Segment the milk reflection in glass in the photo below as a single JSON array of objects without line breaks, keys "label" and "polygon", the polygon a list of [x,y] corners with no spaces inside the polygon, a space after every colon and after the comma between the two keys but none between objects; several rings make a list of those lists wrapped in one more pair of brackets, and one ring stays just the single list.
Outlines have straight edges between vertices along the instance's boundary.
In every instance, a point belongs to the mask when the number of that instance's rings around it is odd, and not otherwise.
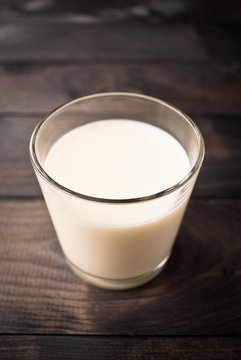
[{"label": "milk reflection in glass", "polygon": [[[154,126],[139,121],[114,119],[97,121],[78,127],[64,135],[53,145],[48,154],[44,165],[45,171],[57,182],[67,188],[76,192],[94,197],[110,199],[127,199],[148,196],[166,189],[176,184],[184,178],[190,170],[190,164],[189,159],[183,147],[176,139],[166,132]],[[163,197],[147,201],[124,204],[114,204],[90,201],[66,194],[53,188],[49,188],[42,179],[39,179],[57,233],[64,253],[73,265],[85,272],[101,278],[116,279],[133,278],[151,271],[169,255],[176,235],[188,200],[187,196],[180,199],[180,193],[173,192]]]}]

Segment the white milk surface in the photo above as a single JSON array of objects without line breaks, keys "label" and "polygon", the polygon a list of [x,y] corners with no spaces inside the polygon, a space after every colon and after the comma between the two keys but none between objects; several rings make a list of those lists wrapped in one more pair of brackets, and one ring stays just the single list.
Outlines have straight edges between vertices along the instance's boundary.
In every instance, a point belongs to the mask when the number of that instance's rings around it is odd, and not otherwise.
[{"label": "white milk surface", "polygon": [[132,120],[104,120],[85,125],[71,131],[57,141],[49,153],[45,163],[46,170],[50,176],[62,185],[77,192],[96,197],[118,199],[139,197],[153,194],[165,189],[179,182],[190,171],[190,164],[186,152],[178,141],[166,132],[151,125]]},{"label": "white milk surface", "polygon": [[[80,269],[92,275],[112,279],[126,279],[144,274],[153,269],[167,257],[170,252],[184,213],[188,199],[187,195],[180,202],[180,197],[177,193],[173,193],[163,198],[131,204],[113,204],[99,203],[81,199],[57,190],[49,185],[39,177],[40,184],[64,253],[71,262]],[[179,182],[190,170],[190,164],[187,154],[179,142],[166,132],[152,125],[132,120],[101,120],[77,128],[71,131],[58,140],[49,151],[44,166],[46,172],[58,183],[72,190],[90,196],[113,199],[122,199],[133,198],[150,195],[161,191]]]}]

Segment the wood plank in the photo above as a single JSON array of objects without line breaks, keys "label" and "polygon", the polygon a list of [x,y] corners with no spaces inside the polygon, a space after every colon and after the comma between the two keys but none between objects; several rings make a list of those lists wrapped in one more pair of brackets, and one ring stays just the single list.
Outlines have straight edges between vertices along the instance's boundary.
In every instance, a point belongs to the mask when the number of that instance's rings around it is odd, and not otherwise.
[{"label": "wood plank", "polygon": [[81,2],[77,0],[65,1],[39,0],[15,0],[10,3],[7,1],[3,2],[1,10],[1,17],[17,21],[23,20],[42,21],[42,23],[49,21],[69,22],[86,23],[124,23],[128,22],[137,23],[155,23],[166,21],[181,21],[223,23],[233,23],[241,21],[240,3],[239,0],[229,0],[229,2],[222,0],[213,0],[209,2],[201,0],[185,0],[187,1],[179,0],[174,1],[166,0],[142,0],[141,2],[137,0],[112,0],[111,3],[107,1],[101,1]]},{"label": "wood plank", "polygon": [[[59,25],[49,24],[44,25],[40,24],[13,24],[5,23],[0,26],[0,36],[4,41],[0,41],[0,61],[14,61],[18,60],[27,61],[33,60],[39,62],[39,61],[80,60],[94,60],[98,62],[105,59],[111,60],[124,59],[164,59],[168,60],[173,59],[203,60],[208,58],[203,40],[193,25],[173,25],[165,24],[158,26],[120,25],[116,26],[108,25],[67,25],[63,24]],[[222,54],[221,58],[230,59],[231,52]]]},{"label": "wood plank", "polygon": [[240,360],[241,344],[240,338],[225,338],[221,337],[203,338],[178,338],[174,337],[170,338],[144,337],[113,337],[69,336],[65,337],[61,336],[3,336],[0,339],[1,360],[6,360],[23,360],[33,358],[42,360],[63,359],[73,360],[76,359],[97,359],[101,360],[116,359],[139,360],[148,359],[152,360],[165,358],[167,360],[185,360],[189,359],[200,360],[212,359],[221,360]]},{"label": "wood plank", "polygon": [[158,61],[177,62],[183,61],[189,63],[207,60],[236,60],[241,58],[240,43],[241,28],[240,24],[227,25],[215,24],[200,24],[172,22],[163,22],[159,24],[118,24],[80,25],[74,22],[70,24],[65,22],[59,23],[49,21],[45,22],[32,16],[32,22],[25,19],[21,22],[2,20],[0,27],[0,62],[27,61],[45,62],[53,61],[58,62],[75,61],[87,63],[91,61],[96,63],[109,61],[120,62],[127,61],[144,62],[152,60]]},{"label": "wood plank", "polygon": [[31,165],[28,151],[29,141],[34,128],[41,119],[39,116],[35,116],[28,118],[10,117],[0,116],[0,196],[5,196],[9,195],[14,196],[41,196],[41,192]]},{"label": "wood plank", "polygon": [[98,92],[115,91],[127,91],[138,92],[157,97],[174,104],[185,112],[195,114],[241,114],[241,108],[240,96],[241,90],[241,65],[236,62],[228,64],[224,63],[215,62],[207,64],[145,64],[119,65],[115,64],[85,65],[36,65],[32,63],[20,64],[8,64],[0,67],[0,112],[36,112],[45,113],[74,98]]},{"label": "wood plank", "polygon": [[[206,157],[193,194],[194,197],[232,197],[241,196],[241,145],[240,141],[241,127],[240,117],[230,116],[193,116],[194,119],[202,131],[206,145]],[[21,116],[17,115],[0,115],[0,196],[42,196],[30,162],[28,154],[28,145],[31,134],[37,123],[41,120],[42,116],[38,115]]]},{"label": "wood plank", "polygon": [[86,334],[111,335],[230,335],[241,334],[241,290],[240,286],[241,268],[240,260],[241,252],[240,236],[241,200],[192,200],[188,209],[171,258],[165,270],[154,280],[145,286],[129,291],[111,292],[90,286],[81,281],[68,269],[58,243],[43,200],[34,201],[0,201],[0,319],[0,333]]},{"label": "wood plank", "polygon": [[240,117],[224,116],[226,117],[218,116],[209,117],[195,116],[193,118],[199,127],[203,135],[205,143],[205,149],[206,153],[203,165],[193,193],[194,197],[200,197],[204,196],[209,197],[241,197],[241,144],[240,140],[241,132],[241,126]]}]

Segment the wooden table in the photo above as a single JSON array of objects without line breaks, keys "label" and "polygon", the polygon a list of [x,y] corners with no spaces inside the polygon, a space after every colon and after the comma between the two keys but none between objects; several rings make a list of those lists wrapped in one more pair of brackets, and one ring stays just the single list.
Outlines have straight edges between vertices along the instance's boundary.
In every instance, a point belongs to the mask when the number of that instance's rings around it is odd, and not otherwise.
[{"label": "wooden table", "polygon": [[[79,1],[3,1],[0,10],[0,333],[0,359],[230,359],[241,359],[241,353],[241,228],[240,224],[241,212],[241,73],[240,58],[241,11],[238,1],[142,1],[114,1],[111,6],[97,1],[84,5]],[[170,260],[165,270],[154,280],[145,286],[129,291],[111,292],[92,287],[81,281],[71,272],[65,262],[28,157],[28,144],[31,132],[44,115],[61,104],[74,98],[92,93],[119,90],[139,92],[166,100],[188,113],[200,127],[206,143],[206,158]]]}]

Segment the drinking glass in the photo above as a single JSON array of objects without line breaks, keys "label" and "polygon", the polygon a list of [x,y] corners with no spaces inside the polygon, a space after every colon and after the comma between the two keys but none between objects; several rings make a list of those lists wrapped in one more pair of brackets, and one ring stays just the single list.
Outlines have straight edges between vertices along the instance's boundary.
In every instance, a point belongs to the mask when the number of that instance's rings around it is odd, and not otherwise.
[{"label": "drinking glass", "polygon": [[[37,125],[30,140],[30,158],[45,199],[60,244],[68,264],[79,277],[97,286],[110,289],[126,289],[142,285],[157,275],[164,267],[169,257],[189,199],[204,157],[204,143],[200,131],[191,119],[181,111],[161,100],[143,95],[130,93],[104,93],[84,97],[74,100],[58,108]],[[136,198],[120,199],[97,197],[87,194],[78,193],[60,184],[59,179],[52,178],[45,169],[45,160],[54,143],[66,133],[80,126],[96,121],[108,119],[130,119],[151,124],[165,131],[174,137],[185,149],[191,165],[189,173],[176,184],[159,192]],[[114,217],[115,222],[109,220]],[[175,166],[175,163],[169,165]]]}]

